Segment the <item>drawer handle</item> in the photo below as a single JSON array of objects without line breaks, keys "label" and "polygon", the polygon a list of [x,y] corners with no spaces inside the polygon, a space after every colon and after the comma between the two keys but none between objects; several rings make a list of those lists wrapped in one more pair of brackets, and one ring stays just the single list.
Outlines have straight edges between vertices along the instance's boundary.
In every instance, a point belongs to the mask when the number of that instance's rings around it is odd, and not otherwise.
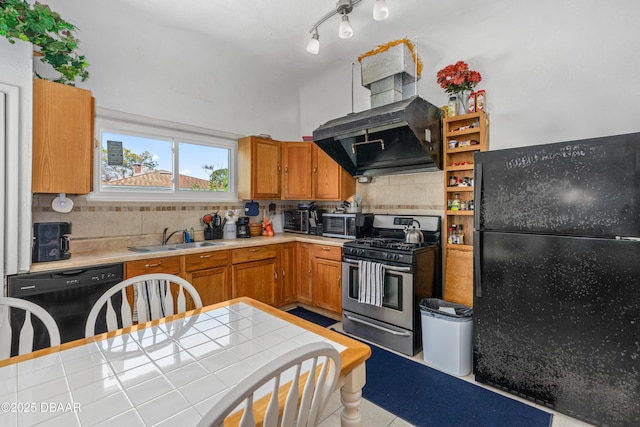
[{"label": "drawer handle", "polygon": [[332,249],[329,247],[322,247],[322,250],[326,251],[330,251]]},{"label": "drawer handle", "polygon": [[255,249],[250,249],[247,251],[252,252],[257,252],[261,249],[257,248],[253,248]]},{"label": "drawer handle", "polygon": [[209,254],[207,255],[200,255],[200,258],[203,259],[209,258],[213,255]]},{"label": "drawer handle", "polygon": [[146,269],[147,268],[150,268],[160,266],[162,265],[162,262],[157,262],[159,263],[151,264],[145,264]]}]

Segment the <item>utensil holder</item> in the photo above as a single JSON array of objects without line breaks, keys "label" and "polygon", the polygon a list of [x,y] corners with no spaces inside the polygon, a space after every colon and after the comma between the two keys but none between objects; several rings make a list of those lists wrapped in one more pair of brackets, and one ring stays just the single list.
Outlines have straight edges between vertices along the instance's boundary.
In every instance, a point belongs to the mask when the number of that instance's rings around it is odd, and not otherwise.
[{"label": "utensil holder", "polygon": [[204,239],[207,240],[211,240],[222,239],[223,235],[223,231],[222,228],[205,228],[204,231]]}]

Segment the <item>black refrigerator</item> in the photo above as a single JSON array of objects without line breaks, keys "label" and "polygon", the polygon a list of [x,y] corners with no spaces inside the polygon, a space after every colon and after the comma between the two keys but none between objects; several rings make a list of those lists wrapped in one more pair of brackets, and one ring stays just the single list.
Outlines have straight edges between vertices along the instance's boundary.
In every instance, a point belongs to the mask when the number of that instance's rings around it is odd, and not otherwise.
[{"label": "black refrigerator", "polygon": [[606,426],[640,426],[640,137],[639,133],[485,152],[475,154],[474,311],[474,352],[473,369],[476,380],[529,399],[592,424]]}]

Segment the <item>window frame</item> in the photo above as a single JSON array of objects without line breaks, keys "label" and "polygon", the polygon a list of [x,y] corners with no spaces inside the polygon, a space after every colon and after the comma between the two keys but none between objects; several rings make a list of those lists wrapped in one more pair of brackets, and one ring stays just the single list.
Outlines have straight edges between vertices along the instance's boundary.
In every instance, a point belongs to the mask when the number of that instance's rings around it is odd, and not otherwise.
[{"label": "window frame", "polygon": [[[237,171],[238,141],[239,136],[229,133],[178,123],[154,119],[106,110],[99,111],[96,109],[94,132],[95,143],[93,153],[93,189],[86,199],[97,201],[114,201],[171,202],[175,201],[190,202],[238,202],[237,183],[238,175]],[[109,132],[171,141],[172,147],[172,163],[173,185],[170,189],[147,191],[125,187],[106,190],[102,188],[102,132]],[[180,143],[185,143],[202,145],[225,149],[229,149],[229,192],[218,192],[182,191],[178,189],[179,157],[178,147]]]}]

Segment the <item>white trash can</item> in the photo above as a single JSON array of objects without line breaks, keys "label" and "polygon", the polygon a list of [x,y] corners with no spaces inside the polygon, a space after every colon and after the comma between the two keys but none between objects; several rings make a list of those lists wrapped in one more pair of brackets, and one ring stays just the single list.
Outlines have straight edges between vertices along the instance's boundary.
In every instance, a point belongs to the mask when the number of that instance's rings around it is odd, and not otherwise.
[{"label": "white trash can", "polygon": [[470,374],[472,369],[472,308],[459,304],[448,302],[434,298],[425,298],[420,303],[423,346],[423,358],[425,362],[447,373],[457,376],[464,376]]}]

